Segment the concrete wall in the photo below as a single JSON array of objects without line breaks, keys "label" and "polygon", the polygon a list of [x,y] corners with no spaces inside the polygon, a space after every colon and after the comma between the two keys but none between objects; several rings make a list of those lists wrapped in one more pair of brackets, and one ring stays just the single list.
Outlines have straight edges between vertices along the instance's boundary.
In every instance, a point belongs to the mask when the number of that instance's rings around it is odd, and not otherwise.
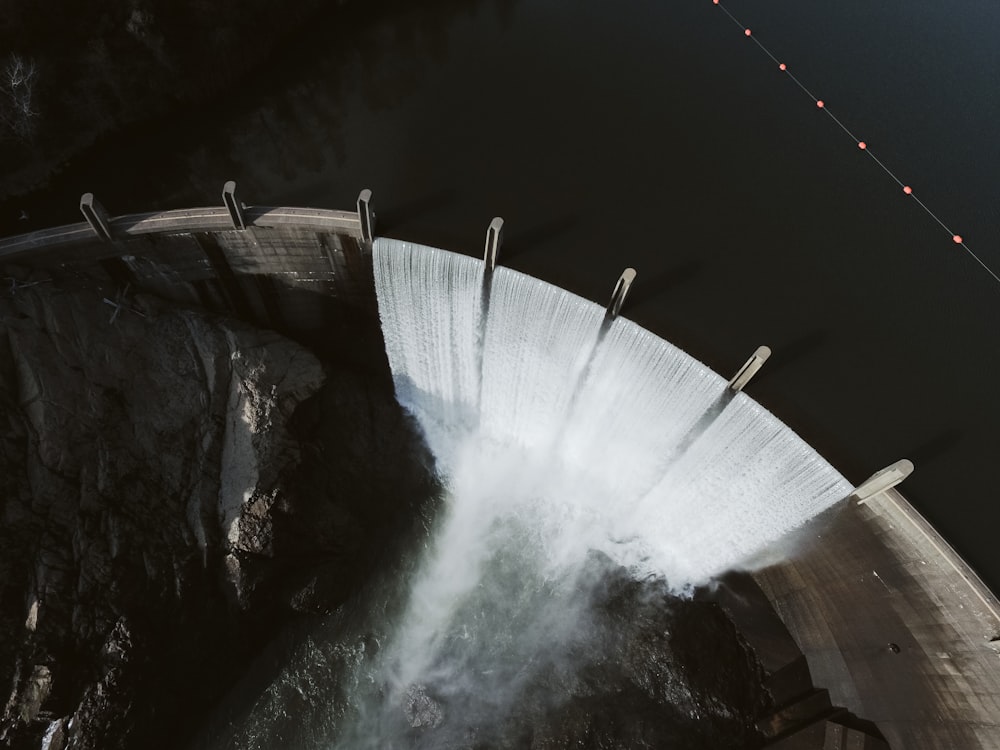
[{"label": "concrete wall", "polygon": [[794,558],[753,574],[807,659],[814,683],[828,689],[832,702],[874,722],[893,748],[953,748],[965,750],[1000,749],[1000,641],[1000,604],[963,561],[894,488],[861,505],[847,502],[817,521],[810,538]]},{"label": "concrete wall", "polygon": [[[775,690],[792,700],[812,683],[829,691],[829,702],[810,693],[804,699],[821,707],[831,702],[875,723],[893,748],[1000,748],[1000,640],[1000,604],[958,556],[894,489],[861,506],[847,502],[818,521],[796,557],[753,574],[784,625],[770,626],[746,608],[737,617],[766,658]],[[292,208],[246,208],[244,229],[235,229],[231,214],[221,206],[108,218],[110,239],[101,239],[86,222],[0,240],[0,262],[94,283],[95,278],[185,303],[226,311],[280,330],[323,333],[343,323],[345,309],[377,323],[369,244],[362,239],[362,224],[356,212]],[[783,747],[854,747],[847,728],[821,717],[795,736],[777,736]],[[337,346],[360,345],[360,335],[350,330]]]},{"label": "concrete wall", "polygon": [[313,332],[330,323],[330,301],[363,315],[376,316],[371,267],[370,243],[363,242],[358,212],[294,208],[249,208],[245,210],[246,229],[235,229],[227,209],[210,207],[111,217],[107,220],[111,239],[102,239],[87,221],[0,240],[0,263],[45,270],[60,277],[102,278],[121,287],[128,283],[132,292],[150,292],[169,300],[233,314],[281,331]]}]

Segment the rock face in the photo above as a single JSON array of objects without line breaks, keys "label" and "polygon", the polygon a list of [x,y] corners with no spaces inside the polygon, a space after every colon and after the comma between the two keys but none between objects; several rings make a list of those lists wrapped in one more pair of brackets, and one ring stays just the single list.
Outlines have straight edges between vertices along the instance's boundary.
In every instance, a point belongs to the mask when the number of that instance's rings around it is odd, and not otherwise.
[{"label": "rock face", "polygon": [[[386,378],[322,363],[303,347],[274,333],[139,298],[117,312],[101,300],[112,293],[89,282],[60,283],[36,277],[34,286],[14,287],[0,301],[0,714],[0,747],[105,748],[180,746],[199,716],[233,679],[241,661],[292,615],[333,610],[377,563],[381,540],[414,518],[413,509],[433,491],[426,456],[414,452],[412,432],[393,399]],[[393,472],[373,472],[372,466],[392,462]]]},{"label": "rock face", "polygon": [[[467,623],[510,623],[481,673],[466,686],[441,680],[405,686],[401,700],[383,700],[391,691],[367,679],[402,610],[401,585],[413,572],[413,546],[426,540],[439,490],[428,453],[394,399],[384,356],[371,348],[337,344],[322,361],[303,346],[272,332],[139,296],[115,309],[113,287],[91,279],[50,279],[9,270],[16,282],[0,302],[0,748],[43,750],[279,746],[298,736],[302,747],[328,747],[373,690],[378,724],[403,746],[432,748],[757,747],[763,742],[752,722],[767,706],[758,665],[728,619],[708,604],[674,600],[653,581],[638,582],[596,557],[570,603],[588,602],[581,620],[542,584],[528,590],[520,568],[500,553],[499,589],[484,588]],[[567,636],[537,654],[517,633],[518,618],[533,611],[559,611],[574,624]],[[520,686],[499,711],[488,687],[512,668]],[[462,627],[447,658],[461,665],[483,641]],[[357,336],[379,336],[373,320]]]},{"label": "rock face", "polygon": [[[534,633],[523,632],[523,642],[497,647],[508,652],[493,661],[484,678],[467,675],[437,683],[413,685],[403,694],[401,711],[390,704],[378,723],[391,729],[385,746],[442,750],[456,750],[473,747],[477,750],[569,750],[573,748],[759,748],[764,742],[753,721],[769,707],[769,697],[762,689],[758,661],[718,606],[671,596],[662,580],[635,581],[627,570],[593,552],[578,583],[578,594],[590,600],[586,607],[576,610],[572,595],[558,606],[574,613],[575,627],[557,642],[535,652],[528,647]],[[475,689],[455,689],[455,683],[483,679]],[[447,659],[470,659],[457,645]],[[507,670],[506,679],[494,681],[488,672]],[[519,687],[510,695],[503,694],[513,683]],[[447,674],[447,661],[434,667]]]},{"label": "rock face", "polygon": [[393,579],[369,585],[328,620],[326,627],[305,633],[268,662],[280,666],[233,693],[239,695],[191,750],[288,747],[303,750],[407,748],[414,750],[566,750],[573,748],[760,748],[766,743],[754,720],[774,710],[757,657],[718,604],[675,597],[661,579],[634,580],[630,572],[596,552],[565,586],[529,576],[510,576],[508,562],[494,557],[503,581],[488,581],[469,594],[436,629],[436,639],[446,645],[412,683],[401,679],[404,653],[396,649],[401,610],[390,603],[402,590]]}]

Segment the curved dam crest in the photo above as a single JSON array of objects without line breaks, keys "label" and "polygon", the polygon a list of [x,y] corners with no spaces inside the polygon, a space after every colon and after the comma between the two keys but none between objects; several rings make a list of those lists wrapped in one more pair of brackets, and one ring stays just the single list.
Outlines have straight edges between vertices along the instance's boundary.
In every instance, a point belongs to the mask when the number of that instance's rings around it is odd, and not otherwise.
[{"label": "curved dam crest", "polygon": [[[787,700],[764,732],[778,748],[819,747],[848,730],[828,719],[831,702],[872,721],[892,747],[1000,748],[1000,675],[995,668],[1000,620],[996,598],[929,524],[893,489],[864,504],[837,504],[788,559],[772,560],[752,577],[795,644],[791,652],[770,653],[772,632],[755,621],[756,613],[733,619],[763,660],[769,688]],[[184,305],[200,305],[228,315],[246,316],[292,331],[320,331],[342,357],[364,341],[357,324],[374,312],[371,247],[356,213],[284,208],[250,208],[242,229],[223,208],[205,208],[108,219],[109,238],[101,238],[86,224],[55,228],[0,241],[0,258],[11,263],[11,295],[44,280],[97,280],[97,296],[115,282]],[[644,456],[623,448],[631,441],[653,446],[659,438],[679,448],[694,473],[699,446],[711,436],[688,427],[721,429],[728,410],[747,398],[738,396],[720,414],[702,411],[723,384],[695,361],[673,356],[669,343],[619,319],[595,349],[593,331],[582,332],[567,354],[579,379],[570,390],[576,397],[561,401],[568,388],[562,381],[541,404],[575,406],[589,400],[588,389],[612,403],[633,398],[641,407],[638,419],[626,408],[591,412],[584,430],[538,431],[534,446],[557,443],[567,455],[553,459],[546,469],[584,466],[591,474],[600,472],[586,460],[601,450],[614,457],[614,482],[656,483],[660,468],[643,473]],[[488,397],[483,382],[470,377],[462,382],[453,418],[467,430],[480,429],[479,410]],[[457,371],[476,372],[483,299],[450,327],[469,355]],[[702,384],[704,395],[669,404],[659,402],[664,367],[673,378]],[[417,684],[412,692],[397,681],[411,720],[433,720],[435,698]],[[632,367],[631,378],[600,377],[602,358],[614,354],[616,366],[637,357],[616,352],[616,336],[625,351],[659,352]],[[506,527],[514,548],[537,552],[540,532],[561,530],[516,522]],[[481,289],[481,264],[469,260],[464,281],[438,283],[441,306],[456,287],[472,295]],[[545,480],[515,453],[512,460],[492,466],[498,476],[514,475],[522,486]],[[560,569],[573,547],[556,547],[521,570],[535,574]],[[662,409],[681,415],[671,429],[654,429],[652,415]],[[830,692],[826,703],[798,692],[794,685],[811,686],[809,677]],[[536,308],[532,320],[522,314],[514,329],[520,333],[549,319]],[[569,302],[573,320],[587,319],[589,302]],[[351,318],[327,302],[349,302],[365,313]],[[463,443],[442,429],[436,433],[441,449]],[[308,670],[295,668],[300,677],[273,692],[276,698],[295,687]],[[746,607],[737,595],[722,605],[730,614]],[[510,572],[512,561],[493,558],[486,565]],[[473,487],[487,478],[469,470],[462,479]],[[443,403],[427,399],[425,412],[439,415]],[[757,405],[761,412],[753,423],[766,426],[774,418]],[[455,369],[452,356],[434,359],[437,367]],[[529,497],[521,506],[530,520],[538,519]],[[400,320],[419,329],[419,317],[401,315]],[[665,461],[673,456],[661,443],[655,451]],[[421,391],[416,388],[404,399],[415,405]],[[605,437],[624,433],[631,439],[612,442]],[[544,574],[532,592],[546,592]],[[649,433],[636,425],[649,415]],[[805,716],[821,717],[802,728],[801,720]],[[429,346],[417,361],[437,351]],[[309,681],[320,674],[310,665]],[[285,716],[284,702],[273,704]]]},{"label": "curved dam crest", "polygon": [[[455,509],[464,501],[454,486],[467,474],[516,488],[511,512],[537,514],[536,523],[554,530],[549,545],[598,549],[639,575],[662,575],[677,588],[698,585],[727,570],[740,567],[817,514],[849,495],[853,486],[788,427],[745,394],[728,392],[724,380],[689,355],[622,317],[602,329],[602,307],[508,268],[496,268],[485,302],[481,261],[440,250],[381,238],[374,245],[375,280],[387,352],[400,402],[416,415],[445,475],[452,478]],[[509,480],[492,474],[491,469],[508,461],[519,470]],[[502,504],[495,498],[486,507],[501,514]]]}]

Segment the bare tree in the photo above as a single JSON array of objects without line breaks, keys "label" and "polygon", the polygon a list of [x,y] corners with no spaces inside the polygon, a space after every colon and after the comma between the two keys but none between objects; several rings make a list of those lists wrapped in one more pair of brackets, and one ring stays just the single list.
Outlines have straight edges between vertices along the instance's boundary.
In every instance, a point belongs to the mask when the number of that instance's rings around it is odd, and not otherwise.
[{"label": "bare tree", "polygon": [[17,54],[11,54],[7,59],[0,74],[0,121],[4,128],[23,140],[30,140],[35,130],[39,113],[34,109],[33,102],[35,87],[37,80],[37,67],[34,60]]}]

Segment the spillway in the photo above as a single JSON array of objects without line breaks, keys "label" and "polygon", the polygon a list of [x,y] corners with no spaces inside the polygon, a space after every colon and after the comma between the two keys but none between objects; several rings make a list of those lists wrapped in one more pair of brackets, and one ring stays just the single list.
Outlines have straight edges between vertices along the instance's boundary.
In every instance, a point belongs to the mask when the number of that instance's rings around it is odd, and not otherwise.
[{"label": "spillway", "polygon": [[[376,287],[389,361],[400,402],[416,416],[451,486],[451,512],[461,513],[467,489],[460,486],[466,472],[481,479],[472,496],[486,491],[480,486],[491,481],[506,489],[503,500],[491,499],[489,513],[524,513],[536,527],[553,529],[552,547],[578,546],[577,555],[596,548],[640,575],[662,576],[678,587],[700,583],[747,560],[851,492],[851,485],[797,435],[747,395],[726,393],[725,380],[674,346],[620,317],[598,342],[603,309],[568,292],[504,267],[495,270],[486,320],[481,320],[483,286],[475,269],[482,264],[467,257],[399,241],[379,239],[374,250]],[[511,477],[495,476],[499,466],[517,466]]]},{"label": "spillway", "polygon": [[[567,655],[566,648],[592,638],[601,616],[593,604],[602,585],[597,570],[621,570],[634,580],[656,581],[681,596],[731,568],[745,566],[789,532],[849,494],[852,486],[780,421],[744,394],[730,394],[722,378],[669,343],[619,317],[601,336],[604,309],[566,291],[506,268],[497,268],[489,285],[484,286],[478,260],[409,243],[378,239],[372,260],[381,319],[398,400],[415,416],[435,456],[447,492],[441,518],[408,592],[408,604],[364,683],[375,686],[356,696],[338,748],[394,746],[415,726],[431,732],[414,746],[449,747],[447,737],[500,722],[551,669],[552,654],[561,654],[563,674],[585,669],[581,658]],[[668,686],[678,679],[665,673],[659,679]]]},{"label": "spillway", "polygon": [[[714,728],[743,715],[751,727],[767,710],[823,706],[801,688],[827,688],[829,701],[873,722],[891,746],[997,748],[1000,686],[995,668],[1000,603],[928,522],[893,489],[863,504],[836,502],[849,485],[767,411],[743,395],[727,395],[722,379],[656,336],[620,318],[604,331],[596,306],[504,268],[485,286],[478,260],[380,240],[375,259],[354,212],[258,207],[247,211],[246,230],[235,231],[226,209],[211,207],[109,218],[110,242],[85,223],[0,240],[0,257],[43,276],[10,285],[12,298],[38,279],[117,281],[182,305],[196,304],[313,338],[344,359],[381,340],[367,332],[374,310],[373,260],[378,267],[381,317],[397,395],[417,419],[449,489],[416,561],[407,559],[399,577],[346,604],[286,654],[261,656],[264,674],[288,662],[267,686],[250,677],[197,747],[467,747],[464,731],[518,715],[544,733],[575,726],[559,746],[587,734],[603,716],[619,716],[617,740],[641,747],[652,716],[661,719],[654,747],[687,743],[669,724],[718,739]],[[733,565],[754,568],[753,578],[766,597],[749,620],[733,620],[772,674],[771,687],[797,676],[782,705],[722,702],[690,681],[707,666],[696,648],[720,645],[699,616],[688,656],[661,637],[682,631],[668,595]],[[806,726],[769,725],[769,737],[782,747],[822,747],[845,727],[822,717]],[[757,614],[771,607],[794,639],[791,649],[769,654],[774,632],[758,629]],[[786,532],[832,500],[835,505],[794,549]],[[594,670],[628,663],[637,681],[593,683]],[[558,686],[569,703],[536,700]],[[727,685],[751,683],[755,674],[725,675]],[[525,747],[520,734],[506,741],[483,746]],[[740,655],[719,649],[730,664]]]}]

